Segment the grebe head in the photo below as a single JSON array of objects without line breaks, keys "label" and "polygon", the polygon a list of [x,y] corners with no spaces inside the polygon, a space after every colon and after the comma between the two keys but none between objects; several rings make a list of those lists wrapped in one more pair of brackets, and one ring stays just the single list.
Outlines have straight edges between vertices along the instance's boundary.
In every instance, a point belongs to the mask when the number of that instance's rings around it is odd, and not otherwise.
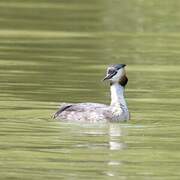
[{"label": "grebe head", "polygon": [[125,86],[126,85],[128,80],[126,76],[125,67],[127,65],[123,64],[114,64],[116,65],[111,65],[107,68],[107,72],[106,77],[102,80],[109,80],[111,84],[118,83],[123,86]]}]

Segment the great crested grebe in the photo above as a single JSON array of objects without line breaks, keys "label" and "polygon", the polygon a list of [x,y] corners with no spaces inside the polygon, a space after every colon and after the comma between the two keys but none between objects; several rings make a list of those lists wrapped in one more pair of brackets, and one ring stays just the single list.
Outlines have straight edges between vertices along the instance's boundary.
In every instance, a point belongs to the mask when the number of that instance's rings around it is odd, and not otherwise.
[{"label": "great crested grebe", "polygon": [[104,104],[92,103],[84,103],[70,104],[66,103],[61,106],[59,110],[55,113],[54,118],[59,119],[57,120],[67,121],[74,122],[72,121],[85,122],[114,122],[125,121],[130,119],[130,115],[128,109],[124,96],[125,87],[128,81],[125,70],[125,64],[114,64],[116,65],[111,65],[107,68],[107,72],[106,76],[103,80],[103,81],[108,80],[110,83],[111,98],[111,102],[110,106]]}]

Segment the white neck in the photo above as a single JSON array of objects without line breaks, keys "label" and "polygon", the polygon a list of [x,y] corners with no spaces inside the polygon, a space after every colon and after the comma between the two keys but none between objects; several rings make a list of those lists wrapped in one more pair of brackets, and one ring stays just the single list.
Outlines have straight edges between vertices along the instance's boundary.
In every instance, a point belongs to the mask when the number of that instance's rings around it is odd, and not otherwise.
[{"label": "white neck", "polygon": [[117,109],[121,109],[120,108],[126,111],[128,111],[128,109],[124,96],[124,87],[122,86],[118,83],[113,83],[115,84],[112,84],[110,88],[111,92],[111,106]]}]

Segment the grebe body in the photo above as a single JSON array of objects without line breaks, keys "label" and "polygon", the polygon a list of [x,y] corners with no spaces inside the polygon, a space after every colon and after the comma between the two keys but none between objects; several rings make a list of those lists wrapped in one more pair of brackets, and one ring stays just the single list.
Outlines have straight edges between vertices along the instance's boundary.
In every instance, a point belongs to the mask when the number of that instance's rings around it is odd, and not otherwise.
[{"label": "grebe body", "polygon": [[85,122],[114,122],[125,121],[130,119],[130,116],[128,108],[125,99],[124,95],[125,87],[128,81],[125,70],[125,64],[115,64],[117,65],[112,65],[108,67],[106,77],[102,80],[108,80],[110,83],[111,99],[111,103],[109,106],[104,104],[92,103],[79,103],[75,104],[63,103],[58,111],[55,113],[54,118],[55,118],[62,121],[67,121],[74,122],[72,121]]}]

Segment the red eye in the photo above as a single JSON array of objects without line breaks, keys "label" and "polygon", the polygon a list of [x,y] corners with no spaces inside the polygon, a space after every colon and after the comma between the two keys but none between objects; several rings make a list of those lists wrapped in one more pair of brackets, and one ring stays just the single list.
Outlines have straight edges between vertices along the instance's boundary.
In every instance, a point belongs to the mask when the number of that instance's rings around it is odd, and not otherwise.
[{"label": "red eye", "polygon": [[108,74],[112,74],[116,73],[116,70],[112,69],[109,69],[108,72]]}]

